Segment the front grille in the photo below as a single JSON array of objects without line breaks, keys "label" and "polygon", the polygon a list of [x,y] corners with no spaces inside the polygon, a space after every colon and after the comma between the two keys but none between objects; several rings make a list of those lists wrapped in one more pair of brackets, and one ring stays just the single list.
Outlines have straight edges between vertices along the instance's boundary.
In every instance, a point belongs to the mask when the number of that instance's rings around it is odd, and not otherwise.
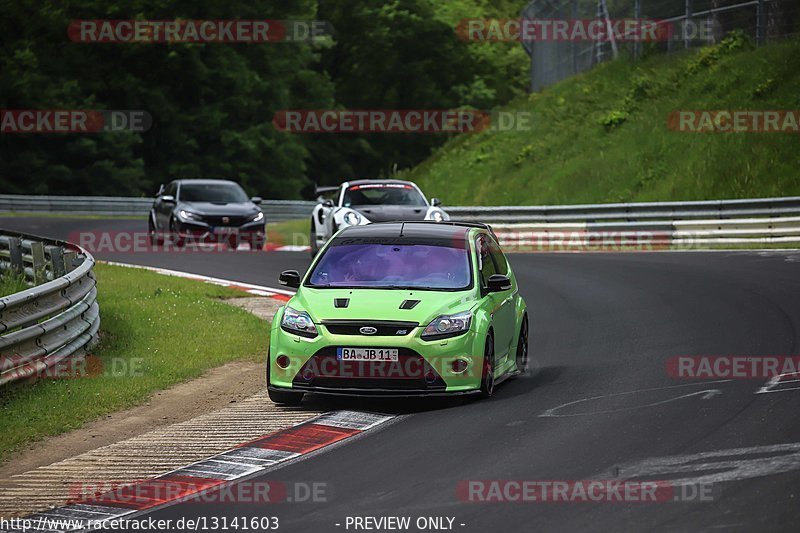
[{"label": "front grille", "polygon": [[327,347],[320,350],[308,360],[293,380],[293,389],[312,390],[316,387],[338,389],[359,389],[363,390],[376,389],[387,391],[407,391],[440,392],[446,390],[446,385],[438,372],[419,354],[413,350],[405,348],[398,348],[398,362],[370,362],[338,361],[336,347]]},{"label": "front grille", "polygon": [[[321,322],[328,330],[331,334],[342,335],[352,335],[376,337],[397,336],[405,336],[411,334],[414,329],[419,326],[419,323],[406,321],[379,321],[357,320],[325,320]],[[370,334],[362,333],[361,328],[374,328],[375,332]]]},{"label": "front grille", "polygon": [[[219,216],[203,216],[203,221],[212,226],[233,227],[237,227],[242,225],[247,222],[250,217],[246,216],[231,216],[227,217]],[[222,218],[228,218],[228,222],[224,222]]]}]

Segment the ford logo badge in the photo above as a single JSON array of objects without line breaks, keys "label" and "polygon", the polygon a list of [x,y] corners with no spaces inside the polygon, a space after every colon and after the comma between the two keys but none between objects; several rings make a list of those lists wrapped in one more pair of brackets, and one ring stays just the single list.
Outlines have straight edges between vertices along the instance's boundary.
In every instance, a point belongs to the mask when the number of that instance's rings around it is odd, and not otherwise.
[{"label": "ford logo badge", "polygon": [[378,332],[377,328],[369,326],[365,326],[360,328],[360,333],[366,335],[373,335]]}]

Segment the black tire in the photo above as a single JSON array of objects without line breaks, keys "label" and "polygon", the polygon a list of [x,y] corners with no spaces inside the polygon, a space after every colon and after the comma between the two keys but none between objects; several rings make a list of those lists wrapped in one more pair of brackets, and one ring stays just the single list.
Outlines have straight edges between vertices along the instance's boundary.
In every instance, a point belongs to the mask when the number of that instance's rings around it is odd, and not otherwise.
[{"label": "black tire", "polygon": [[269,389],[270,383],[270,362],[268,356],[266,367],[266,380],[268,388],[267,392],[270,400],[279,405],[292,406],[299,406],[301,403],[304,396],[304,392],[282,391],[276,391]]},{"label": "black tire", "polygon": [[524,375],[527,371],[528,366],[529,330],[527,315],[525,315],[521,326],[519,340],[518,340],[516,356],[517,375]]},{"label": "black tire", "polygon": [[163,242],[163,238],[159,236],[157,231],[153,223],[152,217],[149,217],[148,222],[148,232],[150,244],[153,246],[160,246]]},{"label": "black tire", "polygon": [[182,248],[185,244],[185,239],[179,234],[175,228],[175,224],[174,219],[170,219],[170,239],[177,247]]},{"label": "black tire", "polygon": [[257,252],[263,251],[264,247],[266,243],[266,239],[265,236],[259,235],[251,236],[248,242],[250,246],[251,251],[259,251]]},{"label": "black tire", "polygon": [[481,397],[488,398],[492,396],[494,392],[495,378],[494,379],[495,363],[495,359],[493,337],[490,332],[487,336],[485,347],[480,392]]},{"label": "black tire", "polygon": [[312,260],[316,256],[319,250],[317,245],[316,238],[316,233],[315,222],[312,217],[311,223],[311,227],[309,237],[310,249],[310,253]]}]

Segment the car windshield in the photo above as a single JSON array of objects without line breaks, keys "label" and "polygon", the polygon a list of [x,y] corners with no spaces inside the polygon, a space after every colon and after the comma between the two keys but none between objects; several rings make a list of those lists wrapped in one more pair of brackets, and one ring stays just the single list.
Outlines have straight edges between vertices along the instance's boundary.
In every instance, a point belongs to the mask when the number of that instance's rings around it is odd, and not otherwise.
[{"label": "car windshield", "polygon": [[316,265],[306,286],[322,288],[370,288],[448,290],[465,290],[473,284],[468,251],[464,242],[455,241],[446,244],[434,243],[405,244],[383,243],[351,243],[338,245],[335,241],[325,252]]},{"label": "car windshield", "polygon": [[240,203],[247,202],[248,198],[246,194],[238,185],[230,183],[219,183],[203,184],[194,183],[190,184],[182,184],[180,190],[180,200],[186,202],[232,203]]},{"label": "car windshield", "polygon": [[343,201],[343,205],[347,207],[358,205],[390,205],[423,206],[427,205],[425,199],[416,188],[410,185],[400,184],[368,184],[364,185],[355,185],[345,190]]}]

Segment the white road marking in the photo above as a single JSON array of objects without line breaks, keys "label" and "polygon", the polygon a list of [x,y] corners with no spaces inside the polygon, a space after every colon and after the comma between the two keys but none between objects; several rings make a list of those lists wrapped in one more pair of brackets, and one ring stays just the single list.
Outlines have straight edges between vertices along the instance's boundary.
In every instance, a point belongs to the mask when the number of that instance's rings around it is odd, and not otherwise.
[{"label": "white road marking", "polygon": [[691,397],[698,396],[705,400],[710,399],[723,393],[718,389],[706,389],[654,402],[615,409],[590,411],[567,414],[558,414],[557,412],[569,406],[601,399],[665,390],[673,389],[691,386],[701,386],[732,381],[728,379],[705,382],[693,383],[636,390],[597,396],[580,399],[562,404],[548,410],[537,416],[542,417],[567,417],[614,413],[639,409],[661,405],[672,402]]}]

